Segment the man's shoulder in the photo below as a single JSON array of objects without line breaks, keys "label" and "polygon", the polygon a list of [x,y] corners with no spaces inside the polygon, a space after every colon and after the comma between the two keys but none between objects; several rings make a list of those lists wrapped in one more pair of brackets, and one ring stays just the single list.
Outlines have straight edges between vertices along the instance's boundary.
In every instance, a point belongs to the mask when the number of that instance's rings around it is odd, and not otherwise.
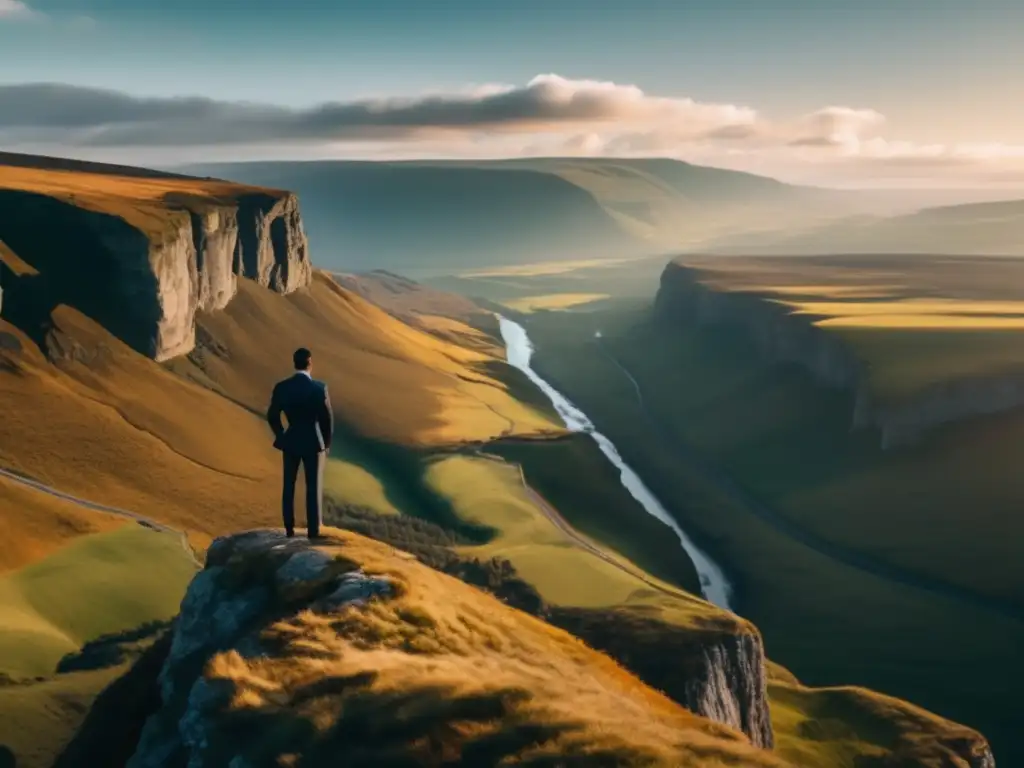
[{"label": "man's shoulder", "polygon": [[312,379],[313,383],[322,391],[326,392],[328,388],[326,382],[321,380]]}]

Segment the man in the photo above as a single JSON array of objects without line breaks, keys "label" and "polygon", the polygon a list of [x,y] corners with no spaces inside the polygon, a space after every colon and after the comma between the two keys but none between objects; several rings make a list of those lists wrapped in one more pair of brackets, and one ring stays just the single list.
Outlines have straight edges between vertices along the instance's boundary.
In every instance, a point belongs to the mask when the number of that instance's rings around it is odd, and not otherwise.
[{"label": "man", "polygon": [[[303,465],[306,488],[306,509],[308,538],[316,538],[320,535],[323,470],[333,435],[333,416],[326,384],[312,378],[312,355],[308,349],[300,348],[293,353],[293,361],[296,372],[293,376],[280,382],[274,388],[266,418],[275,436],[274,447],[283,452],[283,481],[282,514],[287,536],[294,537],[294,494],[299,465]],[[281,421],[282,411],[287,418],[288,428],[284,428]]]}]

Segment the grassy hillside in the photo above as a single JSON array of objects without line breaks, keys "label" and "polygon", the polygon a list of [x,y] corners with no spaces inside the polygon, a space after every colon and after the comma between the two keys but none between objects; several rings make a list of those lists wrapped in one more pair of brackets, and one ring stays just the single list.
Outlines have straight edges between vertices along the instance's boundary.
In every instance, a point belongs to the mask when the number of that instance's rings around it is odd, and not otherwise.
[{"label": "grassy hillside", "polygon": [[80,536],[111,531],[125,525],[125,519],[84,509],[72,503],[46,495],[20,485],[4,477],[0,477],[0,505],[6,530],[5,544],[0,550],[0,576],[50,555]]},{"label": "grassy hillside", "polygon": [[195,563],[177,535],[157,532],[129,523],[110,532],[85,536],[43,559],[0,577],[0,672],[16,678],[51,675],[61,658],[100,636],[134,628],[150,622],[174,617],[185,589],[195,572]]},{"label": "grassy hillside", "polygon": [[323,268],[350,271],[385,269],[415,278],[476,268],[567,259],[602,259],[643,255],[700,244],[737,231],[801,227],[827,220],[859,203],[841,193],[795,187],[754,175],[695,166],[673,160],[574,158],[541,158],[515,161],[310,162],[240,163],[193,167],[190,172],[294,190],[302,199],[307,232]]}]

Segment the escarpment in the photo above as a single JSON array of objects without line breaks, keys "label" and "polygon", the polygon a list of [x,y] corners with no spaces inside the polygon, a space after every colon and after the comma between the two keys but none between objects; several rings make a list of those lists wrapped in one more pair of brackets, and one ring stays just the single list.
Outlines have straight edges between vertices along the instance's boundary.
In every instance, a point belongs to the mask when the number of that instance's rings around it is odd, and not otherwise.
[{"label": "escarpment", "polygon": [[68,304],[84,312],[141,353],[160,361],[186,354],[194,347],[196,312],[222,310],[234,297],[238,278],[250,279],[278,293],[290,293],[309,285],[313,274],[297,199],[295,195],[223,185],[216,196],[161,192],[158,201],[89,196],[66,192],[53,194],[24,189],[0,188],[0,238],[31,270],[18,274],[8,265],[3,266],[4,317],[43,338],[50,311],[59,304]]},{"label": "escarpment", "polygon": [[821,385],[847,391],[850,396],[850,430],[877,429],[883,450],[914,442],[934,427],[975,416],[994,413],[1024,405],[1024,371],[982,376],[966,376],[930,384],[909,395],[898,398],[881,398],[868,383],[868,368],[839,333],[816,325],[814,315],[796,313],[792,307],[759,293],[740,291],[716,285],[713,273],[676,261],[665,267],[655,304],[656,315],[666,322],[692,326],[736,328],[752,343],[759,358],[766,364],[788,363],[801,367]]}]

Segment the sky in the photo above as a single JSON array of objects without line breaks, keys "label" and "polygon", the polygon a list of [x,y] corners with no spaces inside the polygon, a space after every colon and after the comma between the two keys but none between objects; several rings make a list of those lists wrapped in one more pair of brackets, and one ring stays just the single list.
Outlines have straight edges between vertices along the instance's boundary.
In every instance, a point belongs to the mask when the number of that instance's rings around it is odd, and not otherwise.
[{"label": "sky", "polygon": [[0,149],[157,165],[210,160],[340,157],[381,159],[423,157],[465,158],[540,155],[660,156],[761,173],[796,182],[866,187],[1024,188],[1024,2],[1017,0],[300,0],[0,0]]}]

